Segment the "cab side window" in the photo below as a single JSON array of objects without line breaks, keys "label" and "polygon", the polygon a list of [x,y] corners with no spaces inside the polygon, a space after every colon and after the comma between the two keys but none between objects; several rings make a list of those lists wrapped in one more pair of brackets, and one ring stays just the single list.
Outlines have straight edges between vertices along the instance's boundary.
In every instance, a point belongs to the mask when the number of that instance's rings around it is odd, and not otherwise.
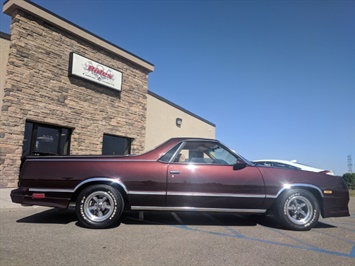
[{"label": "cab side window", "polygon": [[237,158],[229,151],[223,147],[218,143],[214,142],[198,141],[187,141],[178,152],[173,162],[176,163],[202,164],[210,164],[229,165],[233,165],[237,163]]}]

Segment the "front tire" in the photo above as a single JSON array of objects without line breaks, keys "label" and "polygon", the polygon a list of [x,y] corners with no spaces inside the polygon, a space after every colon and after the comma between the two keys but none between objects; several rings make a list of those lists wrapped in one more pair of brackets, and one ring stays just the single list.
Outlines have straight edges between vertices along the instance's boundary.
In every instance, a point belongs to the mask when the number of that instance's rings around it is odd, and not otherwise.
[{"label": "front tire", "polygon": [[76,206],[76,213],[80,224],[86,227],[97,229],[109,228],[117,224],[120,217],[122,213],[124,205],[123,199],[119,191],[111,186],[105,185],[94,185],[84,189],[79,195],[77,199]]},{"label": "front tire", "polygon": [[282,194],[277,201],[277,212],[281,225],[289,229],[299,231],[305,231],[309,230],[314,227],[317,223],[319,218],[320,212],[319,204],[317,200],[313,194],[306,190],[300,189],[292,189]]}]

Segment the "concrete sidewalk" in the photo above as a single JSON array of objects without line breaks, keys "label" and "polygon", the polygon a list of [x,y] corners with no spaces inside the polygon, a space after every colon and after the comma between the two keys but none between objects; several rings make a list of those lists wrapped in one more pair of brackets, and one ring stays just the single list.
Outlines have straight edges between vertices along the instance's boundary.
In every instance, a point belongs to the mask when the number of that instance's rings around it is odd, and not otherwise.
[{"label": "concrete sidewalk", "polygon": [[11,208],[20,208],[22,207],[21,204],[16,204],[11,201],[10,194],[11,190],[16,189],[14,188],[0,188],[0,209]]}]

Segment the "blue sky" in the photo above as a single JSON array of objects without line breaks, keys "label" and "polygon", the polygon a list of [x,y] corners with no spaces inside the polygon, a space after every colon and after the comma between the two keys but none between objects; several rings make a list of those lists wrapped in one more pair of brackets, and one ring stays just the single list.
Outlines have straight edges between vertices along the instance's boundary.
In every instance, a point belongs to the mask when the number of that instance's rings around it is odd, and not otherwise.
[{"label": "blue sky", "polygon": [[[353,172],[355,168],[355,0],[331,1],[305,1],[288,0],[243,1],[145,0],[138,1],[50,0],[38,0],[33,2],[140,57],[155,65],[155,71],[149,75],[149,90],[216,124],[216,138],[249,159],[295,159],[306,164],[321,168],[333,170],[338,176],[348,172],[347,156],[352,155]],[[10,17],[1,13],[0,31],[9,33]]]}]

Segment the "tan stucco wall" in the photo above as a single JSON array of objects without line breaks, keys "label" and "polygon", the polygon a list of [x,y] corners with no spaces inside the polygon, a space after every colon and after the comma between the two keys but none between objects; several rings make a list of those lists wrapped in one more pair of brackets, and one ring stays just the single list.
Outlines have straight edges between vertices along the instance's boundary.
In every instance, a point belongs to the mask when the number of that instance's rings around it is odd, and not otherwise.
[{"label": "tan stucco wall", "polygon": [[4,93],[4,89],[6,74],[7,65],[9,52],[10,42],[8,39],[0,37],[0,114],[1,116],[2,102]]},{"label": "tan stucco wall", "polygon": [[[150,150],[168,139],[174,137],[194,137],[215,138],[216,130],[215,125],[189,113],[189,112],[181,108],[176,107],[148,93],[147,98],[146,142],[145,151]],[[176,118],[182,118],[182,126],[180,127],[176,126]]]}]

